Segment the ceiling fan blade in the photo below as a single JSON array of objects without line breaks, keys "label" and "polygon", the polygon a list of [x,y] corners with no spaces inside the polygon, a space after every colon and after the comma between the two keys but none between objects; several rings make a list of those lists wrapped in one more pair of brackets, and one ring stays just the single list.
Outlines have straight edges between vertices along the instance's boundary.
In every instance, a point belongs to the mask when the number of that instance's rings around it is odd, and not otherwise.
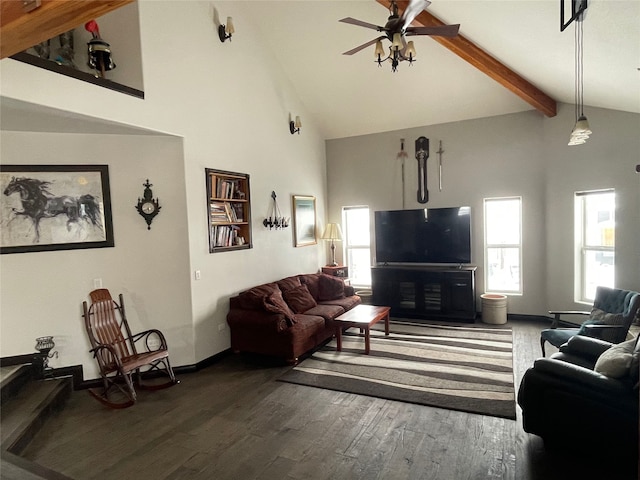
[{"label": "ceiling fan blade", "polygon": [[353,49],[343,53],[343,55],[352,55],[375,43],[379,40],[385,39],[388,37],[384,36],[380,36],[380,37],[374,39]]},{"label": "ceiling fan blade", "polygon": [[378,26],[373,24],[358,20],[350,17],[346,17],[338,21],[341,22],[346,23],[372,29],[379,31],[383,31],[383,27]]},{"label": "ceiling fan blade", "polygon": [[429,0],[411,0],[409,4],[403,13],[401,17],[402,29],[406,29],[420,12],[427,8],[431,3]]},{"label": "ceiling fan blade", "polygon": [[411,36],[416,35],[428,35],[448,37],[454,37],[458,35],[460,24],[456,24],[454,25],[447,25],[431,27],[409,27],[406,32],[405,35]]}]

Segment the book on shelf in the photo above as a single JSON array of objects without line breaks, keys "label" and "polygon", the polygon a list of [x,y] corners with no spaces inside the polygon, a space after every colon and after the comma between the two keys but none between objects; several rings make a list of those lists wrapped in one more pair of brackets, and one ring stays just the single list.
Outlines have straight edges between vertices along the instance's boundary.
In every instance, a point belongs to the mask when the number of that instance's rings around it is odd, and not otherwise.
[{"label": "book on shelf", "polygon": [[226,204],[218,202],[212,202],[210,205],[210,217],[213,222],[225,222],[229,221],[226,206]]},{"label": "book on shelf", "polygon": [[234,225],[213,225],[212,228],[212,237],[214,240],[214,247],[226,247],[233,246],[238,244],[238,239],[239,227]]},{"label": "book on shelf", "polygon": [[235,221],[239,222],[243,222],[244,220],[244,208],[243,204],[239,203],[233,203],[232,202],[231,207],[234,213]]},{"label": "book on shelf", "polygon": [[234,210],[230,204],[229,203],[225,203],[225,211],[229,222],[237,222],[237,218]]},{"label": "book on shelf", "polygon": [[227,199],[233,199],[235,195],[239,190],[239,180],[232,180],[221,178],[217,178],[216,183],[215,194],[216,198]]}]

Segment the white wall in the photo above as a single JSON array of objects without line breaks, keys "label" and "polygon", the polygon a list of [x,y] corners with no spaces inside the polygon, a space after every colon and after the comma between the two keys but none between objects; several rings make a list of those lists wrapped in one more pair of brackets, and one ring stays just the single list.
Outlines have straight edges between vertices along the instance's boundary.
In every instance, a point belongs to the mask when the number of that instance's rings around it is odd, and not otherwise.
[{"label": "white wall", "polygon": [[618,288],[640,291],[640,174],[635,173],[635,167],[640,161],[640,115],[631,113],[586,107],[585,112],[594,133],[583,146],[567,147],[568,136],[574,122],[574,109],[572,105],[563,105],[557,117],[544,120],[544,147],[547,197],[546,212],[547,225],[546,229],[548,252],[546,260],[548,273],[547,286],[549,304],[555,309],[585,309],[583,305],[574,302],[573,271],[573,238],[574,192],[615,187],[616,197],[615,283]]},{"label": "white wall", "polygon": [[[171,226],[182,232],[182,242],[175,255],[182,275],[174,279],[177,292],[188,292],[190,298],[177,300],[188,309],[171,321],[174,326],[188,325],[184,341],[192,351],[179,356],[178,365],[200,361],[229,347],[228,329],[218,330],[219,325],[225,326],[229,296],[243,289],[292,274],[316,271],[326,258],[323,244],[294,249],[291,228],[283,231],[267,231],[260,222],[268,212],[271,191],[275,189],[284,215],[291,215],[291,194],[316,195],[318,224],[324,224],[326,179],[324,142],[287,79],[244,16],[242,2],[221,2],[219,17],[233,16],[237,33],[231,42],[220,43],[213,19],[217,3],[184,1],[143,1],[139,3],[145,100],[136,99],[8,59],[0,61],[0,92],[2,96],[183,137],[182,150],[175,159],[183,172],[165,177],[134,156],[128,160],[135,178],[132,194],[114,200],[126,204],[123,216],[138,229],[142,220],[132,206],[141,191],[138,178],[150,177],[156,194],[174,189],[176,195],[184,195],[186,203],[179,220]],[[250,173],[254,249],[212,254],[208,253],[204,167]],[[92,287],[82,278],[74,290],[59,292],[68,306],[45,319],[29,319],[28,340],[14,338],[23,335],[13,329],[5,336],[5,304],[38,304],[40,291],[1,288],[0,299],[3,306],[2,357],[32,351],[34,333],[46,334],[56,322],[79,321],[79,305]],[[119,255],[108,249],[79,252],[2,255],[0,262],[4,278],[10,278],[58,255],[76,260],[81,255],[84,264],[95,263],[103,255]],[[112,284],[124,285],[128,276],[139,276],[148,265],[148,258],[131,258],[113,273]],[[144,295],[144,304],[167,305],[175,300],[165,292],[132,291],[131,295]],[[2,153],[2,163],[18,163],[32,157],[30,149],[39,147],[24,141],[24,151],[15,147],[11,155]],[[58,364],[69,365],[80,363],[90,369],[87,358],[65,351]],[[290,135],[288,128],[289,115],[301,115],[304,125],[301,135]],[[128,225],[115,226],[116,250],[131,247],[119,241]],[[93,162],[93,149],[86,148],[81,159],[77,153],[72,157],[76,163]],[[182,331],[168,339],[171,351],[182,343]],[[84,334],[79,323],[73,342],[84,347]],[[72,163],[67,157],[56,155],[49,157],[53,163]],[[164,209],[156,221],[172,221]],[[193,272],[199,268],[203,279],[195,282]],[[107,163],[117,165],[117,156],[110,156]],[[46,311],[43,306],[32,311]]]},{"label": "white wall", "polygon": [[[52,366],[84,364],[90,379],[94,377],[94,363],[88,352],[90,347],[84,331],[81,304],[94,287],[94,279],[100,278],[116,299],[123,292],[132,330],[160,329],[168,336],[174,361],[177,365],[194,363],[189,283],[187,223],[183,213],[186,209],[182,138],[162,137],[11,132],[1,132],[1,157],[17,165],[64,164],[108,164],[115,247],[109,248],[2,255],[0,265],[2,332],[2,356],[18,355],[33,351],[36,336],[53,335],[60,358],[52,361]],[[148,177],[153,185],[153,193],[160,201],[161,209],[149,231],[144,220],[134,208],[144,189],[143,184]]]},{"label": "white wall", "polygon": [[[550,308],[584,309],[585,305],[575,305],[573,301],[573,192],[582,189],[614,187],[617,193],[616,284],[621,288],[640,290],[639,245],[640,220],[639,215],[640,176],[633,173],[640,149],[637,135],[640,115],[599,109],[585,110],[595,133],[585,145],[569,148],[566,143],[573,124],[573,106],[560,105],[558,117],[549,120],[534,111],[327,141],[329,219],[339,222],[342,206],[368,205],[372,211],[402,208],[401,166],[396,157],[400,149],[400,138],[406,138],[405,149],[409,155],[406,165],[405,208],[424,208],[416,201],[417,181],[417,165],[414,142],[420,135],[430,139],[430,156],[427,163],[429,200],[426,206],[431,208],[467,205],[472,206],[472,263],[477,265],[477,296],[484,292],[483,219],[483,198],[517,195],[523,198],[523,295],[509,297],[509,313],[545,315]],[[443,190],[438,190],[438,143],[441,139],[443,148]],[[372,255],[376,252],[372,231]]]}]

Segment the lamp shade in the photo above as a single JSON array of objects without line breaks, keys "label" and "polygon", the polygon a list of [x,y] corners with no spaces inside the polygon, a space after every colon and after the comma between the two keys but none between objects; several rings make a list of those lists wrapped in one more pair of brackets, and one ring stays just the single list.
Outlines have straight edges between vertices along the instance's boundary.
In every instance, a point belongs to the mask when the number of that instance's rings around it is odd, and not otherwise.
[{"label": "lamp shade", "polygon": [[404,55],[408,57],[410,56],[414,57],[416,56],[416,52],[415,48],[414,43],[413,41],[409,41],[407,44]]},{"label": "lamp shade", "polygon": [[392,49],[395,50],[399,50],[403,48],[402,35],[399,33],[394,33],[392,43]]},{"label": "lamp shade", "polygon": [[227,23],[225,27],[225,30],[228,35],[233,35],[231,34],[235,33],[235,29],[233,23],[232,17],[227,17]]},{"label": "lamp shade", "polygon": [[385,54],[384,48],[382,43],[379,39],[376,43],[375,48],[374,54],[376,58],[384,56]]},{"label": "lamp shade", "polygon": [[336,223],[328,223],[325,228],[323,235],[322,234],[321,239],[326,240],[342,240],[342,233],[340,225]]}]

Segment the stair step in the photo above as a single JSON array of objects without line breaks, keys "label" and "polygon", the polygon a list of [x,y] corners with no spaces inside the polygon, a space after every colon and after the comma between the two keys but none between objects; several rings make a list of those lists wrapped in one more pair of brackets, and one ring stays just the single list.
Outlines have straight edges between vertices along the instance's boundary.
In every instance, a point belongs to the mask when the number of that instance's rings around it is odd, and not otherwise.
[{"label": "stair step", "polygon": [[62,408],[72,389],[72,383],[70,378],[46,380],[37,380],[26,383],[2,405],[2,411],[0,441],[3,450],[19,455],[28,444],[49,416],[54,412]]},{"label": "stair step", "polygon": [[0,468],[3,480],[71,480],[67,476],[25,459],[19,456],[40,429],[49,416],[61,409],[71,393],[73,386],[72,378],[68,377],[45,380],[38,380],[32,364],[0,367],[0,395],[2,406],[2,414],[0,418]]},{"label": "stair step", "polygon": [[20,364],[22,365],[6,366],[0,367],[0,401],[3,405],[12,397],[16,395],[19,390],[34,377],[33,368],[32,364]]}]

